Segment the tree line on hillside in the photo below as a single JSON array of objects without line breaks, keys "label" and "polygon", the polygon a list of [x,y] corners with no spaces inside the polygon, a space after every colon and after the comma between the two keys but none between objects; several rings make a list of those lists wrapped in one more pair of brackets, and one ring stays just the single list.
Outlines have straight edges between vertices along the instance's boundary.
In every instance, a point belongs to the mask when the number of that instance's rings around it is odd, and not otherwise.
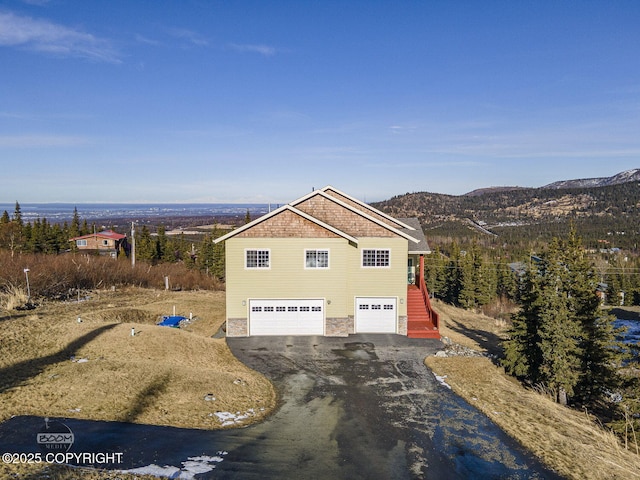
[{"label": "tree line on hillside", "polygon": [[503,315],[511,324],[508,340],[503,343],[504,355],[501,361],[507,372],[531,387],[548,394],[557,402],[594,411],[629,442],[638,443],[632,432],[640,430],[640,379],[628,374],[640,360],[638,347],[620,342],[622,332],[613,328],[614,319],[602,307],[602,294],[607,293],[611,304],[620,305],[620,291],[626,291],[625,302],[640,304],[640,288],[637,274],[627,276],[625,269],[631,269],[624,257],[588,254],[574,228],[566,237],[555,238],[535,256],[529,255],[523,261],[506,264],[503,251],[484,248],[475,240],[462,247],[454,240],[443,251],[438,247],[425,260],[425,279],[431,294],[442,301],[464,308],[478,311],[492,306],[510,304],[516,313]]},{"label": "tree line on hillside", "polygon": [[[578,228],[584,244],[590,248],[601,248],[608,242],[610,247],[618,247],[637,254],[640,235],[640,184],[635,182],[603,187],[558,189],[535,189],[529,188],[490,192],[477,195],[456,196],[425,192],[407,193],[372,205],[396,217],[418,217],[431,238],[436,237],[453,237],[459,239],[465,236],[483,237],[480,233],[474,231],[467,221],[485,222],[498,237],[494,240],[520,253],[530,247],[531,242],[549,243],[554,236],[568,235],[572,221]],[[567,208],[555,208],[563,204]]]},{"label": "tree line on hillside", "polygon": [[[20,206],[17,201],[12,216],[5,210],[0,218],[0,249],[7,250],[13,255],[17,253],[30,254],[58,254],[66,252],[74,252],[78,250],[74,242],[70,242],[71,238],[96,233],[97,226],[81,219],[76,208],[70,223],[51,223],[45,218],[39,218],[31,222],[24,222]],[[224,243],[215,244],[213,240],[223,233],[216,229],[199,239],[189,239],[183,234],[176,236],[168,236],[163,225],[158,226],[156,234],[152,234],[147,225],[136,231],[136,260],[152,264],[181,262],[190,269],[194,269],[218,278],[224,278]],[[128,257],[129,251],[119,251],[119,257],[124,258]]]},{"label": "tree line on hillside", "polygon": [[453,241],[450,245],[446,256],[437,246],[434,252],[426,257],[425,266],[425,280],[430,293],[435,297],[453,305],[468,309],[473,309],[477,310],[499,299],[506,299],[515,301],[517,297],[517,274],[507,264],[497,262],[482,251],[477,242],[472,242],[468,249],[463,250],[457,242]]},{"label": "tree line on hillside", "polygon": [[[502,299],[517,301],[519,292],[517,287],[519,276],[537,258],[535,252],[543,251],[548,244],[543,242],[530,242],[529,248],[515,251],[507,245],[495,240],[472,235],[460,236],[458,240],[450,237],[429,238],[436,245],[433,252],[425,258],[425,279],[431,294],[437,298],[460,307],[477,309]],[[607,248],[605,244],[602,249],[593,249],[582,247],[597,276],[598,282],[597,288],[606,304],[613,306],[640,306],[640,257],[624,250]],[[563,238],[560,233],[554,238]],[[575,224],[572,228],[578,231]]]}]

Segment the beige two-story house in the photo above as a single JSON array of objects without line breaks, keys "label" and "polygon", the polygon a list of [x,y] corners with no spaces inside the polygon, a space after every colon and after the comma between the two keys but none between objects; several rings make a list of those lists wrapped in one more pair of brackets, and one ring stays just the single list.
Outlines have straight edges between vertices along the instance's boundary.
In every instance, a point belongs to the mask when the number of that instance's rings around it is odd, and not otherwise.
[{"label": "beige two-story house", "polygon": [[356,333],[393,333],[403,335],[438,338],[437,315],[431,309],[424,281],[423,258],[429,251],[420,226],[413,218],[402,222],[332,187],[328,186],[310,193],[218,238],[216,242],[226,242],[226,336],[285,335],[311,335],[344,336]]}]

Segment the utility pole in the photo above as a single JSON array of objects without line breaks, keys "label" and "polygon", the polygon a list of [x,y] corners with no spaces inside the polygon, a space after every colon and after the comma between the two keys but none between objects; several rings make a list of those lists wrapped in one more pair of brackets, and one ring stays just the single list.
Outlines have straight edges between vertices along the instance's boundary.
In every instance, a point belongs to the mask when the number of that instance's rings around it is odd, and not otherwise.
[{"label": "utility pole", "polygon": [[135,266],[135,254],[136,256],[135,247],[135,222],[132,221],[131,232],[131,260],[132,268],[136,267]]},{"label": "utility pole", "polygon": [[30,271],[29,268],[25,268],[23,269],[26,279],[27,293],[28,297],[27,302],[30,303],[30,286],[29,282],[28,273]]}]

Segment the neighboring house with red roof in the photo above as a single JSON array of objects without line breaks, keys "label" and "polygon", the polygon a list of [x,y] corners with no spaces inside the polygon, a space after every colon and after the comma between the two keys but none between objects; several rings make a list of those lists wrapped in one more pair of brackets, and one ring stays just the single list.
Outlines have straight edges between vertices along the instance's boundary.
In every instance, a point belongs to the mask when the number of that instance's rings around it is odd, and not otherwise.
[{"label": "neighboring house with red roof", "polygon": [[68,241],[75,242],[76,249],[83,251],[87,251],[104,255],[109,255],[116,258],[122,249],[126,253],[129,247],[126,235],[115,232],[112,230],[105,230],[103,231],[72,238]]}]

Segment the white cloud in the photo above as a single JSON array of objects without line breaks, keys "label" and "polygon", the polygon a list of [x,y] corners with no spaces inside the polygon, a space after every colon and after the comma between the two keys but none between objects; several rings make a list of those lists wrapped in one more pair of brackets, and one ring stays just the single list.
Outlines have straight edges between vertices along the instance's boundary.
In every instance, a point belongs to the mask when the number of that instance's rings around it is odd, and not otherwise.
[{"label": "white cloud", "polygon": [[25,3],[30,5],[39,6],[43,6],[49,3],[51,1],[49,0],[22,0],[24,4]]},{"label": "white cloud", "polygon": [[146,37],[140,34],[136,34],[135,36],[135,40],[139,43],[153,46],[157,46],[161,44],[160,42]]},{"label": "white cloud", "polygon": [[61,147],[71,147],[83,145],[90,143],[87,138],[75,136],[55,135],[37,135],[6,135],[0,136],[0,148],[38,148]]},{"label": "white cloud", "polygon": [[11,47],[21,47],[29,50],[57,55],[65,57],[78,57],[101,62],[120,63],[119,55],[107,40],[98,38],[93,35],[44,20],[23,16],[19,16],[12,13],[0,12],[0,46]]},{"label": "white cloud", "polygon": [[234,50],[240,52],[258,53],[264,56],[272,56],[277,53],[276,48],[267,45],[255,44],[236,44],[232,43],[228,46]]},{"label": "white cloud", "polygon": [[182,40],[185,40],[189,43],[201,47],[205,47],[209,45],[209,41],[204,37],[198,33],[191,30],[179,28],[169,28],[168,31],[169,35]]}]

